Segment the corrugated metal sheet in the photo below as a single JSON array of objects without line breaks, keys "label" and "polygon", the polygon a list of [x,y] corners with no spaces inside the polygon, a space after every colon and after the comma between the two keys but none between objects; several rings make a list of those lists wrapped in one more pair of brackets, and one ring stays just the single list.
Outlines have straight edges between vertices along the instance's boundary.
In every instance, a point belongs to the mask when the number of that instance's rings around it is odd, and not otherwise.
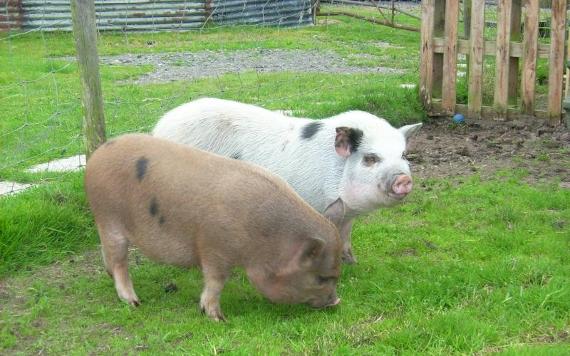
[{"label": "corrugated metal sheet", "polygon": [[288,26],[296,26],[312,24],[312,9],[310,0],[284,0],[278,1],[256,0],[213,0],[214,8],[212,14],[213,21],[217,24],[248,24],[265,25]]},{"label": "corrugated metal sheet", "polygon": [[[206,21],[210,21],[215,25],[239,24],[290,26],[308,25],[312,23],[311,10],[311,0],[159,0],[95,0],[97,24],[99,30],[131,31],[189,30],[203,27]],[[33,29],[40,28],[46,31],[62,30],[67,31],[72,29],[70,5],[70,0],[19,0],[23,14],[22,19],[22,29]]]},{"label": "corrugated metal sheet", "polygon": [[17,29],[21,27],[22,23],[22,0],[0,0],[0,31],[6,31],[12,29]]},{"label": "corrugated metal sheet", "polygon": [[[95,0],[97,26],[99,30],[141,31],[148,30],[186,30],[202,27],[206,18],[206,14],[203,0],[175,0],[163,1],[141,0]],[[22,0],[23,8],[23,29],[41,28],[46,31],[60,30],[67,31],[72,30],[70,0]]]}]

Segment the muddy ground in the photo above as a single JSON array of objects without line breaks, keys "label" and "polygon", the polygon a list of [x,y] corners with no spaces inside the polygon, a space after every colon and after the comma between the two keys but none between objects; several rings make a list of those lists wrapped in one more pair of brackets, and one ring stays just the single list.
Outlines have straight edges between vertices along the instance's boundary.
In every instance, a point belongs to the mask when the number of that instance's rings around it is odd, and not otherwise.
[{"label": "muddy ground", "polygon": [[560,187],[570,188],[570,131],[563,126],[554,127],[548,126],[543,120],[531,119],[503,122],[488,120],[467,120],[465,124],[459,125],[454,124],[448,118],[437,118],[426,124],[412,141],[408,150],[407,157],[411,164],[414,175],[423,178],[432,178],[453,177],[480,174],[482,178],[489,178],[499,170],[523,169],[529,172],[525,179],[530,183],[560,181]]}]

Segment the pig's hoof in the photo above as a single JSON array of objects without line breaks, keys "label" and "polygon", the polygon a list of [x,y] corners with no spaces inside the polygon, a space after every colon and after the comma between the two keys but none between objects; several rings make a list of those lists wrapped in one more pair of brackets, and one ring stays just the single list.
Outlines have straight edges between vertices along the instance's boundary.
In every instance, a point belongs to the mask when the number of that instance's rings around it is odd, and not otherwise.
[{"label": "pig's hoof", "polygon": [[226,319],[219,308],[208,308],[202,305],[200,307],[202,314],[206,314],[209,318],[217,322],[224,322],[227,320]]},{"label": "pig's hoof", "polygon": [[141,304],[139,300],[133,300],[129,302],[129,304],[135,307],[141,306],[139,305]]},{"label": "pig's hoof", "polygon": [[357,262],[355,257],[353,256],[352,251],[347,251],[349,252],[343,252],[342,257],[342,262],[346,264],[354,264]]}]

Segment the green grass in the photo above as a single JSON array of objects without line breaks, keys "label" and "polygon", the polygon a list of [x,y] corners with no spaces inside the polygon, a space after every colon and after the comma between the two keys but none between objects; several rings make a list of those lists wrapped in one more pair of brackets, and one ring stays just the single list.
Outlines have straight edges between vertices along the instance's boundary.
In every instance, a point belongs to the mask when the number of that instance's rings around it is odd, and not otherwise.
[{"label": "green grass", "polygon": [[[74,55],[73,38],[68,34],[32,33],[14,37],[0,33],[0,179],[39,183],[38,187],[14,196],[0,198],[0,354],[69,353],[234,353],[439,354],[443,353],[570,354],[570,191],[559,188],[556,182],[533,186],[523,183],[524,172],[499,173],[487,182],[475,177],[420,181],[407,204],[358,219],[354,231],[354,248],[360,263],[344,268],[339,286],[340,308],[316,311],[304,306],[273,305],[255,291],[240,271],[236,271],[222,294],[222,307],[230,322],[218,325],[199,314],[197,303],[201,289],[201,273],[155,264],[138,255],[131,260],[131,272],[142,306],[136,310],[119,301],[96,248],[98,240],[83,192],[82,173],[26,174],[27,166],[82,152],[80,86],[77,66],[62,57]],[[333,23],[298,29],[249,28],[208,28],[198,33],[100,34],[100,55],[264,48],[307,49],[333,51],[354,65],[394,67],[406,71],[401,75],[347,75],[310,73],[232,74],[193,81],[146,85],[136,85],[123,82],[152,70],[151,66],[101,66],[108,135],[115,136],[128,131],[148,131],[165,111],[199,96],[215,96],[259,104],[272,109],[290,109],[302,116],[320,118],[357,108],[388,118],[395,126],[423,119],[417,91],[398,88],[401,83],[418,83],[419,35],[336,16]],[[169,282],[178,285],[177,293],[164,292]],[[393,47],[378,46],[378,42],[389,42]]]},{"label": "green grass", "polygon": [[[74,255],[46,268],[19,273],[7,280],[9,295],[0,311],[0,349],[25,352],[73,353],[140,351],[150,354],[159,352],[303,353],[466,353],[495,351],[541,353],[569,352],[570,266],[568,260],[570,208],[570,192],[549,185],[534,187],[521,183],[518,175],[506,174],[485,183],[473,176],[460,183],[447,180],[425,180],[405,205],[373,214],[358,220],[354,232],[354,247],[360,263],[343,269],[338,293],[344,301],[337,309],[317,311],[304,306],[273,305],[259,295],[239,270],[229,281],[222,297],[222,306],[229,320],[227,324],[217,324],[200,315],[197,306],[201,285],[200,273],[152,263],[143,258],[131,258],[131,272],[136,289],[144,304],[136,310],[119,301],[110,278],[104,273],[98,252]],[[36,196],[54,205],[52,214],[66,222],[42,221],[43,227],[25,223],[25,216],[12,220],[17,231],[33,236],[53,227],[83,246],[93,244],[95,234],[81,193],[73,192],[77,180],[73,179],[68,189],[56,192],[48,188],[24,194],[18,200],[29,200]],[[179,291],[167,294],[164,286],[175,282]],[[74,218],[66,215],[71,207],[77,212]]]},{"label": "green grass", "polygon": [[[136,85],[124,82],[152,70],[151,65],[145,67],[108,65],[100,66],[108,131],[111,136],[130,131],[148,131],[165,111],[199,96],[213,96],[260,104],[272,109],[292,109],[310,117],[319,118],[352,109],[366,110],[384,117],[397,125],[421,120],[423,115],[416,91],[398,87],[402,83],[416,83],[418,79],[418,34],[365,23],[357,20],[340,18],[338,24],[289,29],[244,27],[228,28],[209,28],[199,32],[174,33],[124,34],[101,33],[99,45],[100,55],[211,50],[242,50],[258,48],[309,49],[335,52],[344,57],[353,65],[383,66],[406,70],[404,75],[355,75],[303,73],[285,73],[259,74],[252,72],[237,75],[229,74],[214,78],[164,84]],[[81,126],[80,82],[76,64],[63,59],[75,55],[71,34],[62,33],[33,33],[17,37],[0,34],[0,60],[0,102],[2,106],[0,132],[5,133],[0,140],[0,151],[10,153],[0,164],[0,179],[17,179],[21,181],[33,181],[37,176],[23,175],[22,170],[34,164],[79,153],[82,149]],[[379,41],[398,44],[394,47],[378,47]],[[358,59],[357,54],[372,56],[376,61]]]}]

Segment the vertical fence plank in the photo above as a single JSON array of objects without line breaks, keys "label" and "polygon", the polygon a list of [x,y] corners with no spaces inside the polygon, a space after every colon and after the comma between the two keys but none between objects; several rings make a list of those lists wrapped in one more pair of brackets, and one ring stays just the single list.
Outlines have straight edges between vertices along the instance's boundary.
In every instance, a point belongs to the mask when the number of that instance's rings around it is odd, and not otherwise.
[{"label": "vertical fence plank", "polygon": [[511,6],[512,5],[511,0],[498,0],[497,3],[498,18],[497,24],[496,67],[494,104],[498,119],[507,119],[508,99],[508,83],[510,47],[509,45],[510,41]]},{"label": "vertical fence plank", "polygon": [[[509,72],[508,76],[509,80],[508,93],[508,103],[512,105],[517,105],[519,76],[519,58],[515,57],[511,57],[509,60]],[[510,28],[510,41],[521,42],[521,4],[522,0],[512,0]]]},{"label": "vertical fence plank", "polygon": [[84,124],[86,151],[87,158],[105,141],[105,123],[103,107],[103,102],[99,70],[99,59],[97,51],[97,34],[96,29],[94,0],[71,0],[73,31],[82,86],[82,99],[84,110]]},{"label": "vertical fence plank", "polygon": [[566,12],[567,0],[553,0],[551,12],[552,16],[551,25],[551,40],[549,60],[550,60],[549,75],[548,115],[550,124],[558,124],[561,122],[562,102],[562,88],[563,84],[562,79],[564,67],[564,50],[565,28]]},{"label": "vertical fence plank", "polygon": [[481,115],[482,97],[483,57],[484,59],[484,31],[485,21],[484,17],[485,5],[485,0],[473,0],[471,11],[470,45],[469,60],[469,78],[468,101],[468,117],[479,119]]},{"label": "vertical fence plank", "polygon": [[446,5],[445,22],[445,46],[443,56],[443,75],[444,73],[442,84],[442,110],[448,114],[452,114],[455,112],[456,96],[456,80],[457,70],[456,66],[457,60],[457,33],[458,25],[459,5],[459,1],[447,1]]},{"label": "vertical fence plank", "polygon": [[[441,98],[442,96],[443,65],[443,53],[434,53],[433,56],[432,89],[432,97]],[[445,11],[445,0],[435,0],[434,5],[434,22],[433,37],[444,37]]]},{"label": "vertical fence plank", "polygon": [[[567,50],[566,65],[566,79],[565,83],[566,85],[565,90],[565,94],[562,96],[569,97],[570,95],[570,65],[569,67],[570,61],[570,35],[568,35],[566,41],[567,41],[566,46]],[[570,125],[566,125],[569,126],[570,126]]]},{"label": "vertical fence plank", "polygon": [[534,115],[535,99],[536,73],[536,65],[538,50],[538,33],[539,11],[539,6],[538,1],[531,0],[526,2],[526,7],[523,49],[523,63],[521,83],[522,104],[521,108],[523,113],[530,115]]},{"label": "vertical fence plank", "polygon": [[420,53],[421,55],[420,80],[420,94],[424,107],[427,111],[431,111],[432,107],[432,94],[433,64],[433,59],[434,55],[433,50],[434,11],[434,0],[423,0],[422,5],[421,43]]}]

